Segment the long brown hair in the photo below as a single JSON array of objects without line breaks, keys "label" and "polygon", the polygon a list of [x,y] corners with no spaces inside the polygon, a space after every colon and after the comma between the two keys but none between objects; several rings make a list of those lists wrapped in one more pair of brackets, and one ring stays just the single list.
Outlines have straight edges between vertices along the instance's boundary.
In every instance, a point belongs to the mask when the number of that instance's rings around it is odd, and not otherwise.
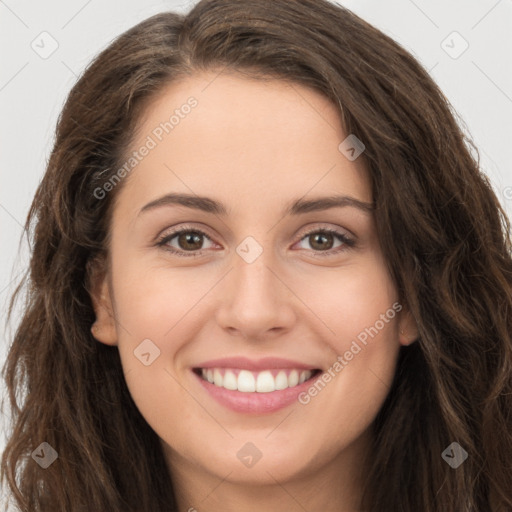
[{"label": "long brown hair", "polygon": [[[151,17],[124,33],[97,56],[72,88],[58,122],[54,147],[44,176],[30,208],[25,228],[33,245],[30,267],[11,299],[8,319],[21,292],[28,284],[22,315],[3,370],[12,411],[12,427],[1,463],[2,480],[7,482],[14,501],[22,511],[177,511],[169,472],[157,436],[135,407],[125,383],[117,348],[96,342],[89,330],[95,318],[88,288],[94,261],[105,261],[108,250],[111,212],[122,182],[99,201],[94,191],[109,181],[126,159],[125,154],[147,102],[172,81],[198,70],[230,70],[286,80],[314,88],[336,104],[345,133],[356,135],[365,145],[364,157],[371,179],[378,236],[402,302],[406,303],[417,321],[419,339],[401,350],[393,386],[373,425],[374,443],[370,459],[365,461],[366,484],[362,508],[372,512],[494,512],[512,509],[512,259],[508,220],[471,150],[472,144],[458,124],[450,104],[422,66],[397,43],[343,7],[323,0],[202,0],[186,15],[164,13]],[[58,452],[58,461],[43,470],[30,455],[44,440]],[[455,441],[469,454],[459,467],[451,468],[440,454]]]}]

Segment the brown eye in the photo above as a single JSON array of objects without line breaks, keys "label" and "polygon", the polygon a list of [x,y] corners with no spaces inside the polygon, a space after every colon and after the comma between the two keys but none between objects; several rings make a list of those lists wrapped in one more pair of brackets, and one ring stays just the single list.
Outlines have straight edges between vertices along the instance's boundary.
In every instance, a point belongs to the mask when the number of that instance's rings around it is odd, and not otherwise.
[{"label": "brown eye", "polygon": [[198,232],[187,231],[189,232],[182,232],[177,236],[177,240],[179,248],[186,250],[190,250],[192,251],[201,249],[202,241],[202,234]]},{"label": "brown eye", "polygon": [[[318,228],[305,234],[301,240],[301,244],[306,239],[314,254],[320,256],[328,256],[339,253],[351,247],[355,247],[355,241],[347,236],[345,233],[330,229],[325,228],[321,229]],[[337,239],[340,242],[338,246],[334,246]]]},{"label": "brown eye", "polygon": [[[207,234],[200,230],[188,228],[184,228],[163,236],[157,243],[157,245],[178,256],[186,256],[197,257],[203,255],[203,249],[207,249],[212,247],[203,247],[204,239],[213,244],[212,240]],[[307,240],[310,246],[309,251],[316,256],[329,256],[340,253],[356,245],[355,241],[344,233],[331,229],[324,228],[320,229],[317,228],[304,235],[299,243]],[[339,245],[335,246],[335,241],[339,241]]]},{"label": "brown eye", "polygon": [[205,239],[212,243],[212,241],[208,235],[200,230],[187,228],[183,228],[183,229],[175,231],[169,234],[165,235],[158,241],[157,245],[178,256],[198,256],[202,255],[203,244]]},{"label": "brown eye", "polygon": [[330,233],[326,233],[321,232],[309,235],[309,239],[311,247],[315,249],[322,250],[326,250],[331,249],[334,243],[334,236]]}]

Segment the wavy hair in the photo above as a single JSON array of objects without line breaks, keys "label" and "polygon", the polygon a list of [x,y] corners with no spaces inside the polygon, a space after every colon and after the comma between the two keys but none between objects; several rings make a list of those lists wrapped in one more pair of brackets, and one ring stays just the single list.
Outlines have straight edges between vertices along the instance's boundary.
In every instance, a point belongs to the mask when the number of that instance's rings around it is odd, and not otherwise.
[{"label": "wavy hair", "polygon": [[[123,161],[143,113],[151,99],[173,81],[202,70],[228,70],[261,78],[270,77],[312,87],[336,104],[344,133],[356,135],[367,146],[362,157],[370,175],[379,241],[402,302],[407,304],[418,325],[418,342],[401,349],[393,385],[374,422],[372,454],[364,463],[366,477],[362,509],[372,512],[499,512],[512,509],[512,265],[509,221],[479,164],[478,152],[458,121],[456,112],[423,67],[397,43],[347,9],[325,0],[202,0],[187,15],[168,12],[152,16],[119,36],[93,60],[70,91],[57,124],[55,141],[45,173],[32,202],[24,229],[31,242],[31,264],[9,301],[8,322],[23,289],[25,300],[3,370],[13,417],[1,465],[1,478],[7,483],[12,500],[22,512],[177,511],[171,478],[157,436],[137,410],[125,383],[117,348],[98,343],[89,332],[95,317],[90,294],[92,275],[106,270],[92,262],[106,262],[112,209],[123,182],[99,201],[93,191],[110,180]],[[44,470],[31,459],[31,452],[45,440],[58,452],[58,461]],[[440,455],[454,441],[469,454],[464,463],[453,470]]]}]

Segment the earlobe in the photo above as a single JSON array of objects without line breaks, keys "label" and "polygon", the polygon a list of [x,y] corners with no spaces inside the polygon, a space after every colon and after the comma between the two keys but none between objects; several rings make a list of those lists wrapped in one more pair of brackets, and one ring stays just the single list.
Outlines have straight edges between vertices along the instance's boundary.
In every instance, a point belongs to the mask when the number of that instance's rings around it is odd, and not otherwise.
[{"label": "earlobe", "polygon": [[400,314],[399,323],[399,341],[401,345],[405,346],[409,346],[417,340],[418,336],[418,331],[417,324],[412,314],[408,309],[404,308]]},{"label": "earlobe", "polygon": [[92,263],[87,265],[89,273],[90,291],[91,299],[96,316],[96,320],[91,327],[91,333],[96,340],[102,343],[113,346],[117,345],[117,333],[114,313],[109,286],[107,273],[98,271],[97,263]]},{"label": "earlobe", "polygon": [[91,327],[91,333],[96,340],[107,345],[116,346],[118,343],[114,316],[100,303],[99,308],[95,306],[96,316],[96,320]]}]

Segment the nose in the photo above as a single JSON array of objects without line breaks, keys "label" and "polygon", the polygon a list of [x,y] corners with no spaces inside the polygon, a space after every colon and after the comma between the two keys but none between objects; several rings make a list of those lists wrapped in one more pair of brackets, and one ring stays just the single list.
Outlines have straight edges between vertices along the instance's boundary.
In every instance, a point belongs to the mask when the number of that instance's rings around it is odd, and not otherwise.
[{"label": "nose", "polygon": [[221,295],[221,304],[217,311],[217,323],[231,335],[246,338],[250,341],[258,341],[279,336],[290,329],[296,320],[296,315],[293,300],[297,301],[284,276],[281,276],[270,250],[264,250],[255,261],[249,263],[235,253],[233,267],[226,277]]}]

